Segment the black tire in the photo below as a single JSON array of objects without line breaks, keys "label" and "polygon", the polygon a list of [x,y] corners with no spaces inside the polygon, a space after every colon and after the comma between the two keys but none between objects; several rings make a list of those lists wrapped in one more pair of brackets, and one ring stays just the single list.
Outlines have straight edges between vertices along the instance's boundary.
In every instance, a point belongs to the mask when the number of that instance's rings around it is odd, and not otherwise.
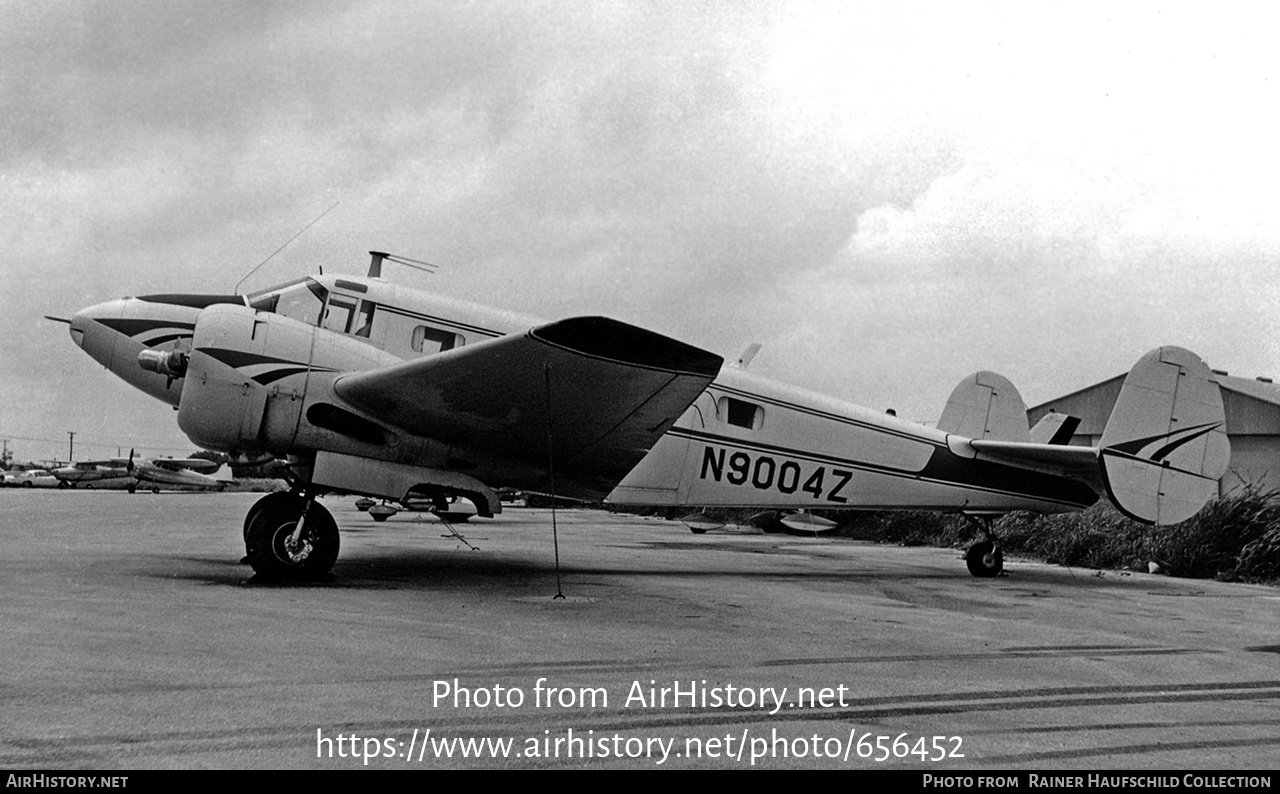
[{"label": "black tire", "polygon": [[288,543],[297,525],[300,510],[284,509],[276,504],[265,504],[254,516],[250,524],[246,546],[248,561],[258,576],[267,581],[312,581],[324,578],[330,571],[338,556],[340,543],[337,525],[329,512],[322,506],[313,502],[305,522],[299,549],[290,549]]},{"label": "black tire", "polygon": [[127,488],[128,493],[132,494],[136,493],[137,488],[137,484],[129,484]]},{"label": "black tire", "polygon": [[66,480],[59,480],[57,487],[61,489],[65,489],[71,486]]},{"label": "black tire", "polygon": [[382,522],[386,521],[389,516],[388,514],[380,513],[369,513],[375,522]]},{"label": "black tire", "polygon": [[969,571],[973,576],[981,578],[990,578],[999,576],[1003,569],[1003,553],[992,541],[979,541],[970,546],[966,552],[965,559]]},{"label": "black tire", "polygon": [[247,545],[249,535],[250,525],[257,513],[265,507],[270,506],[292,513],[300,514],[304,503],[302,496],[289,492],[275,492],[266,495],[255,502],[250,508],[246,515],[243,525],[243,537]]},{"label": "black tire", "polygon": [[33,483],[29,481],[28,481],[21,483],[21,487],[28,488],[29,488],[33,487]]},{"label": "black tire", "polygon": [[701,535],[706,533],[708,531],[704,528],[700,528],[690,527],[691,532],[696,535]]}]

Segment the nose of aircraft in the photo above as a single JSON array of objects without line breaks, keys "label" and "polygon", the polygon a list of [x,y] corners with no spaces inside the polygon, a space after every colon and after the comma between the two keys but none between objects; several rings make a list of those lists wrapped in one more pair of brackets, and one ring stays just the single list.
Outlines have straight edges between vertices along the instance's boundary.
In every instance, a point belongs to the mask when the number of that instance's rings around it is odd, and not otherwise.
[{"label": "nose of aircraft", "polygon": [[115,340],[118,334],[106,324],[121,319],[127,299],[118,299],[93,305],[76,312],[71,319],[69,329],[72,340],[96,360],[110,369]]},{"label": "nose of aircraft", "polygon": [[88,310],[81,310],[73,315],[69,323],[69,332],[73,342],[79,346],[83,347],[83,341],[86,326],[91,320],[88,314]]}]

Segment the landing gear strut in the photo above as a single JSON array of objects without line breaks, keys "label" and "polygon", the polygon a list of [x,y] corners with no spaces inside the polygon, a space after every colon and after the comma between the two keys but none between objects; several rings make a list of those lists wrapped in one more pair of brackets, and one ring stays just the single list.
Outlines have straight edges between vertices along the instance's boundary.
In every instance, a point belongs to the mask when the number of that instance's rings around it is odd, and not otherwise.
[{"label": "landing gear strut", "polygon": [[277,581],[314,581],[328,575],[339,553],[339,535],[336,523],[329,512],[315,501],[314,496],[291,493],[275,493],[260,499],[250,510],[245,522],[246,559],[260,578]]},{"label": "landing gear strut", "polygon": [[966,566],[973,576],[981,578],[990,578],[999,576],[1003,571],[1003,554],[991,529],[993,517],[988,515],[976,516],[965,514],[968,519],[978,525],[983,537],[968,548],[965,555]]}]

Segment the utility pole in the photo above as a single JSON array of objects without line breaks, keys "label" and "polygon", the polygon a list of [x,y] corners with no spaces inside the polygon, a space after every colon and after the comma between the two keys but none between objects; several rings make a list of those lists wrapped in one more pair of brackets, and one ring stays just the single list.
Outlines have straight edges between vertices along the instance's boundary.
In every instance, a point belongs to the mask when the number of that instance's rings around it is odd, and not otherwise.
[{"label": "utility pole", "polygon": [[70,439],[69,444],[69,455],[68,459],[69,463],[74,461],[74,457],[73,453],[74,449],[74,435],[77,434],[73,431],[67,431]]}]

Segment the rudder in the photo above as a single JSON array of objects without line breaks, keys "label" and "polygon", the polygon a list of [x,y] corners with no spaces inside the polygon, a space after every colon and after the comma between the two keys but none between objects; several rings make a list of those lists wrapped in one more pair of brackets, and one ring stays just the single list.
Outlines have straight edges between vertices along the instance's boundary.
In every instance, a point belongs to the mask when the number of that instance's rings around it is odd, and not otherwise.
[{"label": "rudder", "polygon": [[1208,500],[1218,494],[1218,481],[1226,472],[1231,456],[1220,389],[1209,368],[1196,354],[1179,347],[1161,347],[1144,355],[1128,374],[1100,441],[1100,464],[1108,495],[1119,510],[1136,520],[1159,525],[1176,524],[1194,515]]}]

